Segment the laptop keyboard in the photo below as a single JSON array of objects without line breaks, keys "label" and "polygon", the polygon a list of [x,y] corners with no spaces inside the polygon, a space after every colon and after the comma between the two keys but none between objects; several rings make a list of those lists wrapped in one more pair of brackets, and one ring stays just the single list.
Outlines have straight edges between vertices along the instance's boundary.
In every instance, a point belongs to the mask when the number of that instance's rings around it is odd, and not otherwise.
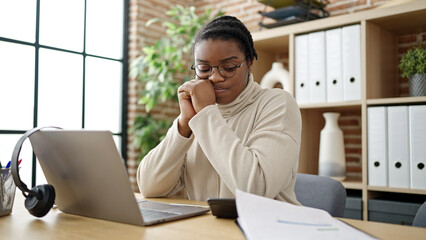
[{"label": "laptop keyboard", "polygon": [[140,207],[141,212],[144,219],[147,218],[161,218],[175,216],[180,215],[175,213],[160,210],[150,209]]},{"label": "laptop keyboard", "polygon": [[145,221],[152,221],[165,219],[179,215],[179,214],[171,212],[169,212],[163,209],[156,209],[159,208],[154,206],[159,204],[157,203],[152,203],[147,201],[139,200],[138,201],[139,208]]}]

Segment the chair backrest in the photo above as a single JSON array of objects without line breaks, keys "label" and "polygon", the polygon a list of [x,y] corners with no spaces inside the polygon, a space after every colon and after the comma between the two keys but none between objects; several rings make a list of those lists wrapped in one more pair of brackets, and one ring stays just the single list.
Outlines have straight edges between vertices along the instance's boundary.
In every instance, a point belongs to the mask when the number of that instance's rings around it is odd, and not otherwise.
[{"label": "chair backrest", "polygon": [[412,226],[421,227],[426,227],[426,202],[424,202],[418,210],[413,221],[413,222]]},{"label": "chair backrest", "polygon": [[334,179],[327,177],[315,175],[298,173],[295,184],[295,193],[298,200],[303,206],[311,207],[321,209],[326,211],[334,217],[343,217],[346,201],[346,191],[342,183]]}]

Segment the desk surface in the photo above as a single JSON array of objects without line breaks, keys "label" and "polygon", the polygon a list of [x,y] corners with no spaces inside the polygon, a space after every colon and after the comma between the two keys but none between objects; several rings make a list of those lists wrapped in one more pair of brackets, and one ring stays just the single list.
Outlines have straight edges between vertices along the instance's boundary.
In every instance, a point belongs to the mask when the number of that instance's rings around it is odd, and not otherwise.
[{"label": "desk surface", "polygon": [[[1,239],[101,239],[109,240],[126,239],[242,239],[246,239],[233,220],[227,219],[218,219],[210,214],[210,212],[204,215],[176,221],[146,227],[142,227],[106,221],[66,214],[56,209],[52,209],[45,217],[39,219],[34,217],[28,213],[23,204],[24,200],[22,195],[19,191],[16,196],[13,211],[11,215],[0,217],[0,233]],[[381,239],[426,239],[426,228],[421,228],[406,226],[373,222],[345,219],[341,219],[350,224]],[[206,205],[206,202],[200,202],[177,199],[152,199],[157,201],[164,202],[199,204]]]}]

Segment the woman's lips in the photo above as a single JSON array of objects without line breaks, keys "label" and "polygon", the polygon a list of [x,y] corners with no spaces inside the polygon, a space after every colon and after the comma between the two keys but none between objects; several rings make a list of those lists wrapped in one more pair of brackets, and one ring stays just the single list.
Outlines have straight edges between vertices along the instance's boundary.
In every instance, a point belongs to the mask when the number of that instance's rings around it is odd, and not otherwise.
[{"label": "woman's lips", "polygon": [[228,90],[223,88],[217,87],[215,85],[214,90],[216,95],[221,94],[227,91]]}]

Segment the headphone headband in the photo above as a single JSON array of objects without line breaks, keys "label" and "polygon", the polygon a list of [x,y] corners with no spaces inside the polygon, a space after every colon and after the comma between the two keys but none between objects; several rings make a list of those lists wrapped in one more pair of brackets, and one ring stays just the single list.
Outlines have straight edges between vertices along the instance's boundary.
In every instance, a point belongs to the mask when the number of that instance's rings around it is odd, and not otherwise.
[{"label": "headphone headband", "polygon": [[28,189],[27,185],[21,181],[19,174],[18,161],[20,152],[23,144],[25,140],[33,134],[45,128],[50,128],[61,129],[61,128],[53,126],[47,126],[43,127],[39,127],[29,130],[19,139],[14,148],[11,160],[11,169],[13,177],[15,184],[22,192],[25,197],[27,197],[26,193],[30,193],[29,194],[34,196],[38,199],[42,198],[41,197],[39,193]]}]

